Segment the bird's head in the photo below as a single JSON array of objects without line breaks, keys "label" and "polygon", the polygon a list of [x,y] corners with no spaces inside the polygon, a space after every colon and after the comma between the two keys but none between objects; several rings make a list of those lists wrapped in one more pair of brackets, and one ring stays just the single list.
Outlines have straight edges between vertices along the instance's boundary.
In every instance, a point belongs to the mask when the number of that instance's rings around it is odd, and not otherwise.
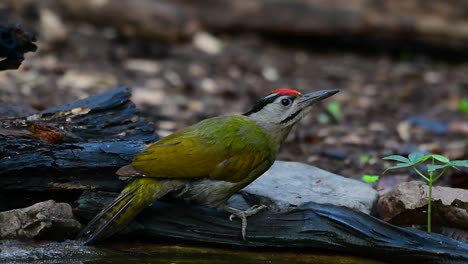
[{"label": "bird's head", "polygon": [[339,90],[335,89],[327,90],[322,90],[305,94],[302,94],[298,91],[287,88],[279,88],[266,96],[258,100],[250,110],[244,114],[262,128],[276,140],[279,144],[285,139],[292,127],[308,113],[314,104],[337,93]]}]

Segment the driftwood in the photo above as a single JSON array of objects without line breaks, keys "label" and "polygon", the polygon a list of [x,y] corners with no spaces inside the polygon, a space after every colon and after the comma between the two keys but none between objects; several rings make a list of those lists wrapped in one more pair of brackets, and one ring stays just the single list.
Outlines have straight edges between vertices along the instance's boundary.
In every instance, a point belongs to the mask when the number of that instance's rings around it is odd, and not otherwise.
[{"label": "driftwood", "polygon": [[119,191],[123,185],[117,180],[114,172],[119,168],[131,162],[134,155],[145,148],[145,144],[155,141],[157,137],[154,133],[154,126],[141,119],[134,105],[130,100],[130,92],[128,88],[122,87],[95,96],[50,109],[24,118],[15,118],[0,120],[0,210],[23,207],[42,200],[52,198],[58,201],[73,202],[84,189],[93,189],[111,191]]},{"label": "driftwood", "polygon": [[[388,263],[401,263],[409,261],[439,263],[466,263],[468,259],[468,244],[463,243],[434,233],[430,234],[414,229],[407,229],[394,226],[368,215],[347,208],[321,204],[309,203],[286,212],[263,212],[249,218],[247,230],[247,239],[243,241],[240,232],[240,222],[236,220],[231,222],[227,212],[172,202],[157,202],[151,207],[144,210],[136,219],[133,225],[123,231],[126,237],[138,237],[138,239],[196,242],[252,248],[269,248],[303,250],[322,250],[367,257],[382,260]],[[86,192],[78,201],[74,214],[88,220],[104,206],[114,199],[117,194],[107,193],[94,193]]]},{"label": "driftwood", "polygon": [[[107,26],[112,25],[124,34],[132,33],[141,36],[172,41],[185,38],[196,32],[197,27],[224,33],[238,31],[258,32],[286,36],[330,36],[343,40],[354,37],[362,41],[391,40],[396,40],[406,43],[410,41],[418,41],[438,46],[465,49],[468,36],[465,25],[468,21],[468,14],[459,7],[467,6],[464,0],[447,1],[441,0],[427,0],[422,6],[419,0],[395,1],[372,0],[368,1],[350,0],[321,1],[317,0],[257,0],[241,1],[219,0],[162,0],[120,1],[104,2],[96,5],[94,0],[79,1],[69,0],[60,0],[58,10],[63,10],[68,14],[78,19]],[[309,42],[316,42],[315,38]],[[121,10],[127,10],[122,14]]]},{"label": "driftwood", "polygon": [[35,51],[37,48],[35,44],[34,45],[35,38],[32,34],[25,32],[22,28],[17,25],[6,26],[0,25],[0,59],[4,58],[0,62],[0,71],[12,69],[17,69],[21,64],[24,59],[24,53],[31,52]]}]

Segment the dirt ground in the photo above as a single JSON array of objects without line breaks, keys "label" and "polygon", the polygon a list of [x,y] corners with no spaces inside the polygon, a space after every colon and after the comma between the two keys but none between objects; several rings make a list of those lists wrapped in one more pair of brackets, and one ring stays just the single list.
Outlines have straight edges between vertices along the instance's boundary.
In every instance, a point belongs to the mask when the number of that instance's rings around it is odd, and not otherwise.
[{"label": "dirt ground", "polygon": [[[123,38],[111,29],[72,23],[67,25],[67,38],[65,42],[51,43],[39,38],[39,51],[28,55],[20,70],[0,72],[0,102],[4,104],[25,104],[39,110],[89,96],[119,85],[124,85],[134,88],[133,99],[146,117],[154,122],[159,134],[163,136],[208,117],[246,112],[256,99],[279,87],[289,87],[305,92],[336,87],[342,91],[321,104],[293,130],[280,152],[278,159],[305,162],[344,176],[358,178],[365,174],[381,175],[389,164],[381,158],[391,154],[406,154],[418,150],[440,153],[455,159],[468,159],[467,114],[457,109],[458,100],[468,97],[468,65],[461,62],[456,63],[405,49],[390,54],[384,50],[371,53],[361,49],[330,49],[326,45],[309,47],[315,40],[312,36],[302,43],[275,38],[264,38],[250,34],[219,35],[213,36],[222,49],[214,55],[202,50],[204,46],[193,42],[170,44]],[[444,180],[444,184],[464,188],[468,187],[468,172],[452,172]],[[335,118],[328,110],[331,102],[342,109]],[[406,179],[407,171],[395,171],[385,175],[401,175]],[[447,130],[439,131],[440,125]]]}]

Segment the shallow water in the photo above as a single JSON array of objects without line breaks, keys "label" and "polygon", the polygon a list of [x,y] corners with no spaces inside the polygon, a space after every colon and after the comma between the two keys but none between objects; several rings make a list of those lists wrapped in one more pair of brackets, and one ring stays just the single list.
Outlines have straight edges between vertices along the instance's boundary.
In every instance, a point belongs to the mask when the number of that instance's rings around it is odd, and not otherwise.
[{"label": "shallow water", "polygon": [[359,257],[327,254],[315,252],[295,252],[255,251],[236,248],[229,249],[225,248],[220,248],[154,244],[122,243],[103,246],[81,246],[77,241],[55,242],[21,242],[8,240],[0,243],[0,263],[18,264],[23,263],[74,263],[79,264],[110,263],[114,264],[127,263],[188,263],[192,264],[211,263],[276,263],[280,264],[293,263],[327,263],[350,264],[355,263],[370,264],[383,263]]}]

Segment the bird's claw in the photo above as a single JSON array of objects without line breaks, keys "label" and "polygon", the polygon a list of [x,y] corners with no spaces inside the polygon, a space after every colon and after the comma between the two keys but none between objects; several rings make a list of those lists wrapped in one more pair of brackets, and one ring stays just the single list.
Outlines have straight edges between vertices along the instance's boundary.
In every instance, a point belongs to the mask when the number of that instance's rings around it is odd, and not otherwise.
[{"label": "bird's claw", "polygon": [[237,217],[241,220],[242,224],[242,229],[241,229],[243,240],[245,240],[246,235],[247,221],[247,217],[254,215],[260,211],[268,207],[264,205],[257,206],[259,205],[255,205],[250,208],[244,211],[235,208],[229,207],[226,210],[232,214],[228,217],[231,222],[235,217]]},{"label": "bird's claw", "polygon": [[229,219],[232,223],[232,221],[236,216],[233,214],[232,213],[229,217]]}]

